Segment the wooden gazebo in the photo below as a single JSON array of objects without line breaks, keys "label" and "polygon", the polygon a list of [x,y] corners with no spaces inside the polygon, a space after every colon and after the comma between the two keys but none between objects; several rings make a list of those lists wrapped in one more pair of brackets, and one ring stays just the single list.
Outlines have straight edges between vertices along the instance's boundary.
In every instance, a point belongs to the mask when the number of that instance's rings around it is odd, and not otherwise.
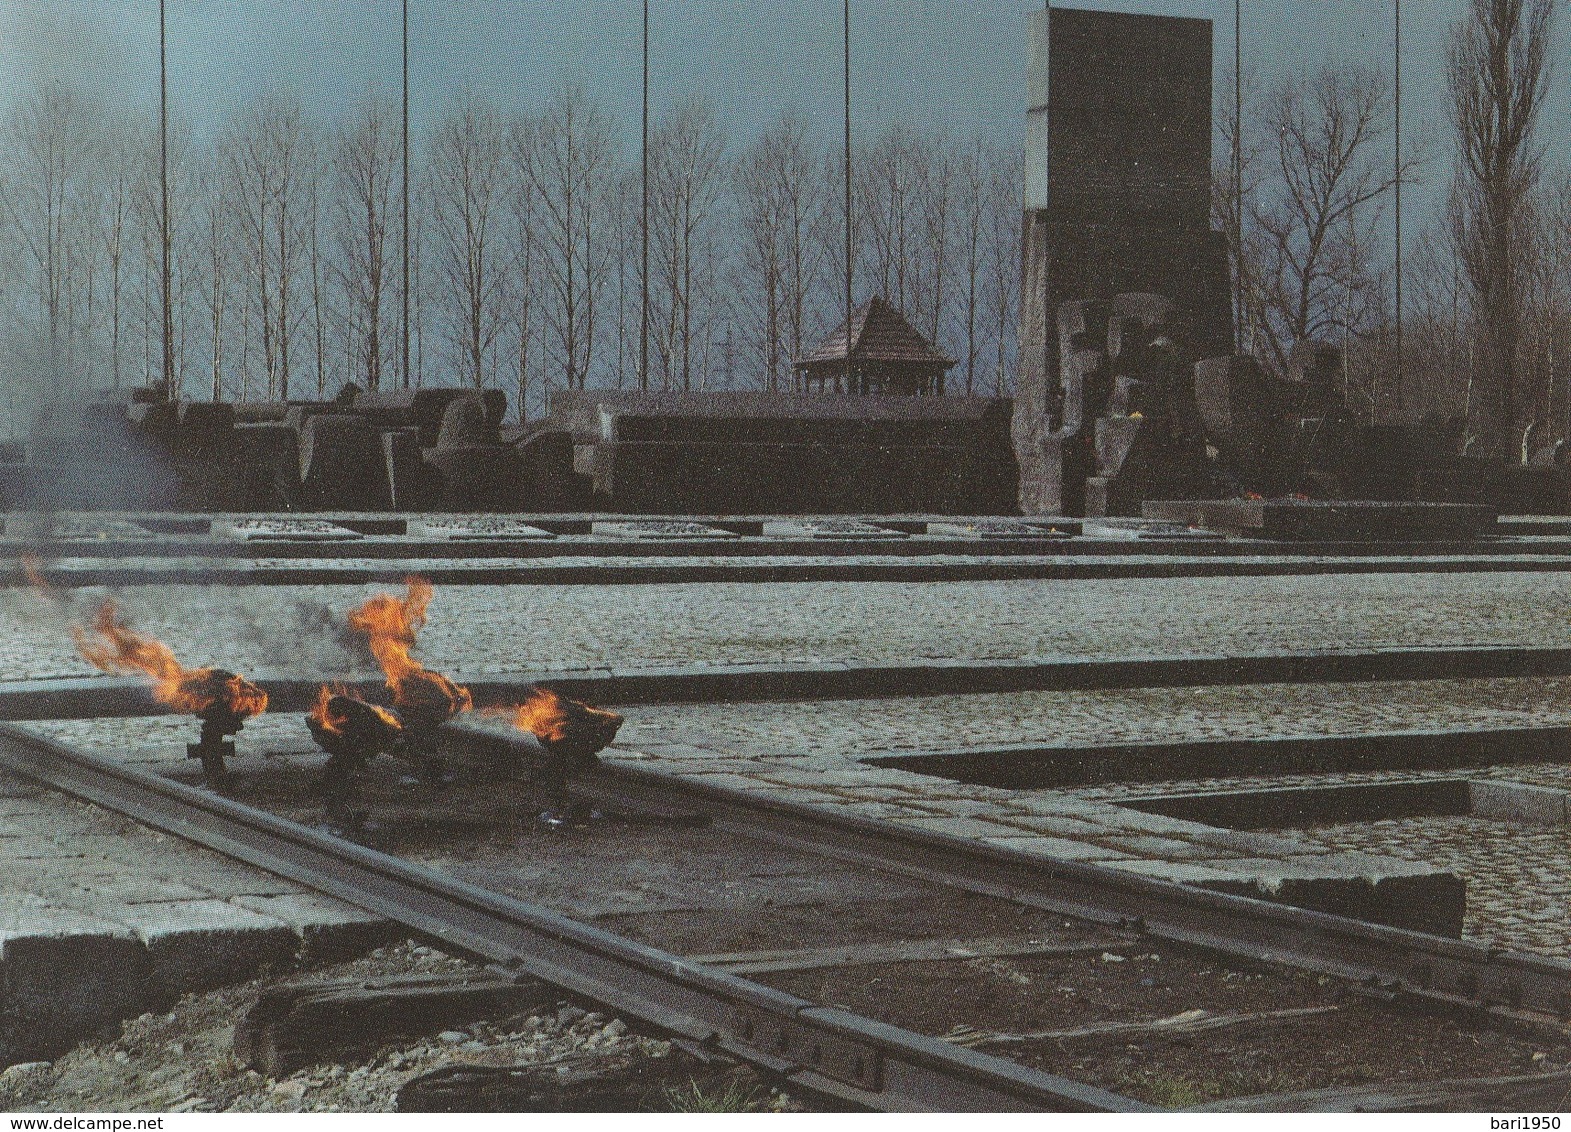
[{"label": "wooden gazebo", "polygon": [[943,395],[945,374],[957,363],[936,350],[893,306],[877,295],[853,312],[848,324],[842,324],[822,344],[794,362],[800,388],[808,392],[918,396]]}]

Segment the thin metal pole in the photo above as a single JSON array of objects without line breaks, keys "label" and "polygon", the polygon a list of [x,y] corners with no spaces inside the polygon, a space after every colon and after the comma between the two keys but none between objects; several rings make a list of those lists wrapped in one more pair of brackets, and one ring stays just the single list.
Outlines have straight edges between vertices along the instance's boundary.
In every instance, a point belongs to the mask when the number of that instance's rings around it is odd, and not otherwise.
[{"label": "thin metal pole", "polygon": [[171,293],[170,236],[170,207],[168,173],[167,121],[167,68],[165,0],[159,1],[160,93],[160,153],[162,264],[162,343],[163,363],[162,368],[165,398],[174,394],[174,372]]},{"label": "thin metal pole", "polygon": [[1235,350],[1242,354],[1244,308],[1243,285],[1243,232],[1244,188],[1242,180],[1242,80],[1241,57],[1241,0],[1235,0],[1235,49],[1234,53],[1235,75],[1235,112],[1232,163],[1233,167],[1235,202],[1234,234],[1235,273],[1234,292],[1235,322]]},{"label": "thin metal pole", "polygon": [[402,344],[402,386],[406,389],[411,386],[410,354],[410,261],[409,106],[408,30],[408,0],[402,1],[402,130],[401,134],[402,184]]},{"label": "thin metal pole", "polygon": [[844,91],[844,224],[845,258],[844,297],[846,333],[845,392],[852,393],[852,369],[851,365],[852,331],[853,259],[851,144],[851,68],[849,0],[843,0]]},{"label": "thin metal pole", "polygon": [[409,119],[408,10],[408,0],[402,0],[402,53],[401,176],[402,216],[401,230],[402,306],[401,329],[401,385],[407,389],[411,384],[410,207],[409,156],[410,150]]},{"label": "thin metal pole", "polygon": [[650,309],[649,274],[650,245],[649,232],[649,0],[643,0],[642,83],[642,157],[641,224],[642,262],[640,283],[641,303],[639,384],[642,391],[648,391],[649,331]]},{"label": "thin metal pole", "polygon": [[1394,44],[1395,66],[1394,93],[1394,157],[1395,251],[1394,270],[1395,292],[1395,342],[1396,362],[1395,373],[1398,398],[1402,397],[1404,361],[1403,326],[1403,255],[1402,232],[1402,182],[1403,176],[1401,134],[1401,0],[1394,0]]}]

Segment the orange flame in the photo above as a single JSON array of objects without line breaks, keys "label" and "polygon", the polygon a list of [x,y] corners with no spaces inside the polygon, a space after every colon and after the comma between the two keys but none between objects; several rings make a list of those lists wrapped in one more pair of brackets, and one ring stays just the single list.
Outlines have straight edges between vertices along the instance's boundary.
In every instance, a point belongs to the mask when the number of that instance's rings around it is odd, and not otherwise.
[{"label": "orange flame", "polygon": [[444,718],[471,710],[473,703],[470,692],[441,674],[428,669],[410,656],[419,629],[425,625],[427,607],[433,595],[433,588],[429,580],[413,575],[406,580],[407,595],[402,599],[386,594],[374,596],[347,616],[350,627],[367,635],[370,649],[384,675],[397,707]]},{"label": "orange flame", "polygon": [[575,725],[590,724],[589,730],[606,734],[607,743],[624,720],[619,714],[566,698],[548,688],[532,688],[524,702],[509,709],[499,709],[500,714],[511,714],[511,722],[518,730],[530,732],[544,742],[561,742],[572,736]]},{"label": "orange flame", "polygon": [[307,716],[325,731],[340,736],[350,722],[342,704],[333,704],[334,700],[340,698],[361,703],[379,718],[384,725],[394,731],[402,729],[398,717],[391,712],[377,705],[367,703],[353,690],[342,684],[321,685],[315,703]]},{"label": "orange flame", "polygon": [[19,559],[24,575],[32,587],[46,595],[50,593],[52,588],[42,573],[42,561],[36,554],[22,554]]},{"label": "orange flame", "polygon": [[132,630],[121,618],[113,600],[105,600],[99,608],[90,631],[76,625],[70,630],[81,655],[100,670],[120,674],[141,674],[152,680],[154,699],[186,713],[199,714],[220,703],[240,720],[265,712],[269,701],[266,691],[242,677],[215,667],[188,669],[180,664],[167,644]]}]

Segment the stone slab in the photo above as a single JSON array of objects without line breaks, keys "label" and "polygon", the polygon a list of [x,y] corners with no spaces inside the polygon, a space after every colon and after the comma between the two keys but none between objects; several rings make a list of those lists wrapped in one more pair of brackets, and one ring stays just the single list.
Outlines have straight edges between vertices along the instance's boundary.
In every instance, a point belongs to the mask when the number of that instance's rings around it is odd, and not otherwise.
[{"label": "stone slab", "polygon": [[1483,505],[1435,503],[1322,500],[1166,500],[1143,502],[1141,510],[1144,518],[1176,522],[1237,535],[1274,540],[1407,539],[1428,540],[1473,539],[1496,532],[1498,512]]},{"label": "stone slab", "polygon": [[171,997],[244,979],[263,967],[282,965],[294,958],[299,940],[284,923],[225,901],[210,899],[124,905],[115,911],[116,919],[129,927],[146,948],[148,976],[163,995]]},{"label": "stone slab", "polygon": [[268,896],[238,896],[233,901],[233,905],[256,913],[269,920],[283,923],[301,940],[303,956],[315,961],[330,962],[363,954],[377,947],[402,939],[408,934],[402,927],[374,914],[317,893],[305,892]]}]

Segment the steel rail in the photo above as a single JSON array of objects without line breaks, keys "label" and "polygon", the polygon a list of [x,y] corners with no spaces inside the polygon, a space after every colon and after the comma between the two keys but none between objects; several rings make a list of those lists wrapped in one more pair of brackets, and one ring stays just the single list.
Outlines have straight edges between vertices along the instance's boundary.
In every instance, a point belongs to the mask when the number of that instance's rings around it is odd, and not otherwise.
[{"label": "steel rail", "polygon": [[1499,949],[1481,943],[1435,936],[1306,909],[1202,889],[1084,863],[1052,860],[937,833],[901,829],[869,819],[822,812],[791,803],[772,801],[624,765],[608,766],[601,781],[612,791],[646,792],[669,804],[705,797],[724,806],[710,815],[711,827],[892,873],[994,897],[1093,922],[1139,931],[1150,937],[1244,959],[1314,971],[1450,1010],[1491,1013],[1505,1021],[1564,1023],[1571,1018],[1571,962]]},{"label": "steel rail", "polygon": [[752,1063],[804,1089],[868,1109],[884,1111],[1147,1111],[1150,1107],[1125,1097],[805,1000],[568,919],[549,910],[494,893],[204,791],[0,724],[0,769],[132,818],[138,822],[233,857],[404,925],[414,933],[518,973],[538,978],[663,1030]]}]

